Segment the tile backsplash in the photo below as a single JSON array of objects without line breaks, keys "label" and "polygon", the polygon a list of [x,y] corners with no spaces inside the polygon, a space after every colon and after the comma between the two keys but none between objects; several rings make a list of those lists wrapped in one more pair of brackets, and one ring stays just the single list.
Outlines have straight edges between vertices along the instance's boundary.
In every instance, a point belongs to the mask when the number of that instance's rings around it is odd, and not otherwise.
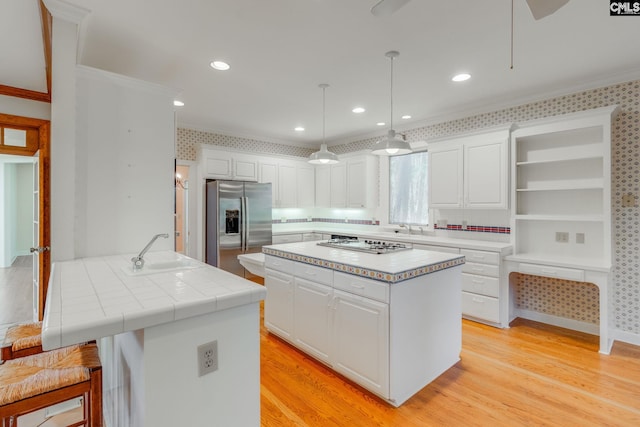
[{"label": "tile backsplash", "polygon": [[[621,109],[612,126],[612,232],[614,240],[614,267],[610,292],[610,321],[612,328],[640,336],[640,212],[637,205],[630,207],[622,207],[622,195],[631,194],[637,197],[640,189],[640,81],[631,81],[480,114],[405,131],[408,141],[422,141],[475,131],[512,122],[520,122],[617,104]],[[518,284],[518,302],[521,308],[590,323],[598,322],[598,293],[581,284],[575,291],[562,291],[564,285],[553,279],[525,276]],[[197,143],[213,144],[247,151],[308,157],[312,150],[285,145],[220,135],[186,129],[178,129],[177,154],[179,159],[195,160]],[[332,146],[332,151],[339,154],[370,149],[380,136]]]}]

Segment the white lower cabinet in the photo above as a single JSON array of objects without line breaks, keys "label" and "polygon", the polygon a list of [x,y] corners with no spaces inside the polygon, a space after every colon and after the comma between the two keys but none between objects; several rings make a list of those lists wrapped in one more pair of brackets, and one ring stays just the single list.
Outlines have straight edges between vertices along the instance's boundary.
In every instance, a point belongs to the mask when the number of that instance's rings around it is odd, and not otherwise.
[{"label": "white lower cabinet", "polygon": [[[365,296],[388,301],[388,284],[361,278],[298,262],[286,261],[282,264],[279,258],[266,255],[266,285],[268,294],[265,304],[265,326],[272,332],[329,366],[346,377],[384,398],[389,400],[389,304]],[[343,289],[353,288],[355,294],[333,288],[337,286]],[[287,272],[273,270],[270,266]]]},{"label": "white lower cabinet", "polygon": [[295,277],[294,303],[293,301],[295,322],[294,329],[294,341],[302,349],[325,363],[329,363],[330,345],[330,304],[333,297],[333,291],[332,287]]},{"label": "white lower cabinet", "polygon": [[265,324],[267,328],[273,331],[283,338],[292,340],[293,332],[293,325],[294,313],[293,309],[294,295],[294,282],[293,275],[265,268],[266,275],[265,284],[269,297],[265,302]]},{"label": "white lower cabinet", "polygon": [[333,314],[333,351],[331,357],[331,364],[334,369],[364,387],[384,397],[389,398],[389,308],[388,304],[334,289],[334,296],[332,304]]},{"label": "white lower cabinet", "polygon": [[459,252],[466,257],[466,262],[463,267],[462,282],[462,312],[464,316],[493,323],[500,323],[500,256],[498,253],[474,250],[463,249]]}]

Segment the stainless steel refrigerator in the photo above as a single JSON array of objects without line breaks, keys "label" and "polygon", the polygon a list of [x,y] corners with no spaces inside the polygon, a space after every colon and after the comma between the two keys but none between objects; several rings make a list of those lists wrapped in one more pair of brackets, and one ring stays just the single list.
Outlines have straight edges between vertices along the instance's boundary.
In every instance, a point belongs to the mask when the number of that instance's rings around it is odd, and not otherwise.
[{"label": "stainless steel refrigerator", "polygon": [[243,277],[250,278],[255,277],[241,266],[237,258],[238,254],[260,252],[263,245],[270,245],[272,241],[272,189],[270,183],[259,183],[236,181],[208,180],[206,186],[206,229],[205,262],[209,264]]}]

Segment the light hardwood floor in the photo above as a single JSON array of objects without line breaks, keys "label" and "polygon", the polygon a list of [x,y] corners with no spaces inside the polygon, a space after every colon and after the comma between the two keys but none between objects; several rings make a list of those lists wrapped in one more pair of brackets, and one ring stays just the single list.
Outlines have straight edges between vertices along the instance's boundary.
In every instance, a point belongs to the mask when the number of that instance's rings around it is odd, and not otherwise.
[{"label": "light hardwood floor", "polygon": [[0,268],[0,327],[7,324],[31,321],[32,317],[32,300],[33,296],[32,285],[32,255],[23,256],[17,257],[11,267],[4,268]]},{"label": "light hardwood floor", "polygon": [[261,328],[261,410],[262,426],[399,426],[403,427],[420,426],[640,426],[640,348],[622,343],[616,343],[610,356],[599,355],[597,337],[516,318],[510,329],[499,329],[463,320],[463,348],[460,362],[422,390],[399,408],[392,407]]}]

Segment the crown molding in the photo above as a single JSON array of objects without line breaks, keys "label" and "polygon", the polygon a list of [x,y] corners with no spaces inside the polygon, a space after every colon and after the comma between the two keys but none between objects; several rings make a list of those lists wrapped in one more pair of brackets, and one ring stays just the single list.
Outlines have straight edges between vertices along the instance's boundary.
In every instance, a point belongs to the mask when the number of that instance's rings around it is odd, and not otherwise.
[{"label": "crown molding", "polygon": [[52,16],[72,23],[79,24],[90,11],[89,9],[78,6],[67,2],[63,0],[42,0],[45,6]]}]

